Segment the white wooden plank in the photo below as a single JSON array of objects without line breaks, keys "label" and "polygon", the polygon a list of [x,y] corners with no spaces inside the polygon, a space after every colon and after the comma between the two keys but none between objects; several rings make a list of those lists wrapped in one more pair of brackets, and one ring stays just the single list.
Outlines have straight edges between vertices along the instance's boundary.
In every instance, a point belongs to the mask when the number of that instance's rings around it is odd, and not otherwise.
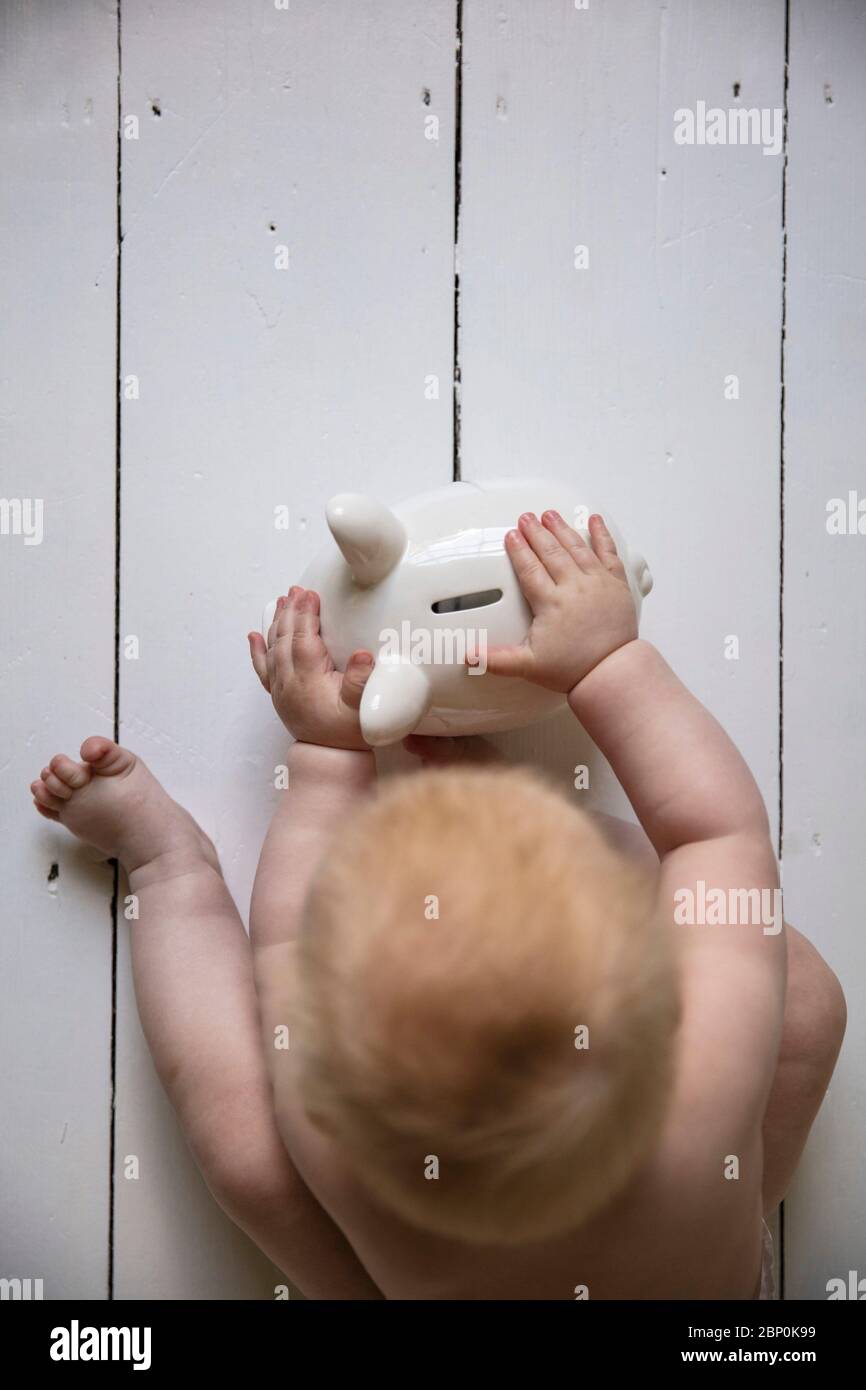
[{"label": "white wooden plank", "polygon": [[4,923],[0,944],[3,1008],[0,1012],[0,1172],[0,1277],[43,1279],[44,1298],[105,1298],[108,1284],[112,871],[92,863],[70,837],[32,811],[28,786],[55,751],[76,753],[83,738],[113,726],[114,616],[116,129],[116,20],[108,6],[88,0],[74,7],[9,3],[0,10],[0,166],[3,170],[0,233],[4,352],[0,381],[0,495],[43,500],[42,543],[27,544],[5,519],[0,536],[4,619],[0,636],[0,836],[4,852]]},{"label": "white wooden plank", "polygon": [[[322,4],[294,0],[288,12],[251,0],[187,4],[125,0],[123,8],[123,110],[140,119],[139,137],[123,146],[122,371],[139,376],[140,398],[123,407],[122,628],[141,639],[141,657],[122,664],[122,734],[216,839],[230,886],[245,912],[255,861],[273,801],[273,767],[285,758],[285,740],[249,669],[245,633],[258,624],[263,603],[288,587],[325,536],[322,505],[334,491],[361,488],[399,497],[451,477],[454,9],[450,3]],[[124,951],[119,970],[118,1155],[139,1154],[143,1178],[126,1184],[118,1172],[115,1259],[118,1297],[270,1297],[275,1275],[215,1212],[184,1153],[143,1049]],[[274,507],[290,508],[290,530],[274,530]],[[289,247],[290,269],[275,270],[276,246]],[[439,400],[425,398],[425,379],[439,376]]]},{"label": "white wooden plank", "polygon": [[[754,146],[698,147],[674,143],[674,112],[704,100],[708,106],[782,108],[785,9],[782,0],[756,7],[743,0],[724,7],[675,3],[551,5],[539,0],[486,0],[466,6],[464,32],[461,282],[462,476],[543,472],[579,481],[613,513],[631,544],[646,553],[657,585],[644,608],[643,630],[735,737],[758,778],[772,814],[777,806],[779,403],[782,160]],[[570,786],[574,764],[586,760],[586,745],[566,716],[506,742],[543,758]],[[597,761],[595,804],[623,812],[603,766]],[[725,400],[724,377],[740,377],[740,399]],[[724,659],[727,635],[739,637],[740,660]],[[589,247],[589,269],[575,269],[575,246]]]},{"label": "white wooden plank", "polygon": [[866,881],[864,870],[863,752],[866,727],[862,697],[866,674],[866,534],[827,534],[827,504],[854,491],[864,499],[863,441],[866,436],[866,371],[863,348],[866,319],[866,204],[862,148],[866,117],[866,11],[857,0],[830,0],[819,6],[793,0],[790,31],[787,318],[785,442],[786,469],[784,630],[784,882],[787,913],[815,942],[841,978],[848,999],[849,1027],[838,1067],[786,1207],[786,1293],[792,1298],[826,1298],[830,1278],[866,1277],[866,941],[862,923]]}]

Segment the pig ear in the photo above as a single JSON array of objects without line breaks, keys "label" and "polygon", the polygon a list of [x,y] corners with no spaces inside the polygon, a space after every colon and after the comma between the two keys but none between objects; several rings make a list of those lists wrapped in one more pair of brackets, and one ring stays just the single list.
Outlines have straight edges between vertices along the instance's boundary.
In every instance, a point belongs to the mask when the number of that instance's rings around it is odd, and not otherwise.
[{"label": "pig ear", "polygon": [[407,540],[405,528],[392,511],[381,502],[362,494],[344,493],[333,497],[327,505],[326,516],[329,527],[358,584],[367,587],[379,582],[396,566],[405,551]]},{"label": "pig ear", "polygon": [[380,747],[396,742],[414,729],[430,706],[432,694],[428,678],[420,666],[409,662],[380,659],[365,685],[360,706],[360,720],[363,737],[371,747]]}]

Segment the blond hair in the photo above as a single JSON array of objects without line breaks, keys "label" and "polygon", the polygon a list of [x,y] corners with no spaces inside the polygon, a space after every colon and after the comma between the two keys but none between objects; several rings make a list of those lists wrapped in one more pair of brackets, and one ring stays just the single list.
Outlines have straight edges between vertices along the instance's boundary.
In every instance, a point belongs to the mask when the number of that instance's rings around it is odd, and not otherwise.
[{"label": "blond hair", "polygon": [[670,1084],[679,1008],[672,944],[655,920],[650,880],[608,844],[589,818],[524,769],[460,769],[422,772],[387,782],[333,846],[314,879],[306,904],[294,994],[292,1048],[299,1062],[301,1099],[310,1116],[335,1139],[348,1166],[381,1203],[416,1226],[471,1242],[512,1244],[547,1237],[580,1224],[615,1194],[647,1156],[659,1129]]}]

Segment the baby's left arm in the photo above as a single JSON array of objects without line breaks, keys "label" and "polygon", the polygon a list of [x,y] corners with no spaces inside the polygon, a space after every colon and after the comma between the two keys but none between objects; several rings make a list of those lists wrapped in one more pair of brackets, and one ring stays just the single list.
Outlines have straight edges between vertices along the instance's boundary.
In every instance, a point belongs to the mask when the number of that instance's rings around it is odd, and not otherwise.
[{"label": "baby's left arm", "polygon": [[[294,968],[294,949],[307,890],[328,839],[368,797],[376,782],[375,759],[361,736],[358,710],[365,681],[374,666],[369,653],[355,653],[345,674],[336,672],[319,634],[319,599],[315,593],[294,588],[280,601],[266,643],[260,634],[249,634],[252,662],[284,725],[296,737],[287,754],[288,788],[282,792],[260,855],[250,909],[250,938],[264,1049],[272,1084],[285,1053],[275,1048],[275,1031],[286,1026],[285,985]],[[334,1245],[339,1230],[327,1217],[330,1232],[311,1220],[308,1235],[296,1257],[306,1264],[310,1278],[298,1280],[305,1289],[313,1280],[319,1288],[366,1281],[368,1289],[351,1297],[381,1297],[342,1235],[343,1253]]]},{"label": "baby's left arm", "polygon": [[266,643],[259,633],[249,633],[252,663],[265,689],[270,695],[276,712],[295,740],[288,753],[289,784],[277,807],[261,853],[251,902],[250,930],[257,961],[256,977],[259,989],[265,988],[277,961],[291,951],[309,883],[327,838],[376,784],[375,759],[361,736],[359,710],[364,685],[374,666],[370,652],[354,652],[345,673],[337,672],[320,636],[318,594],[293,586],[286,597],[280,597]]}]

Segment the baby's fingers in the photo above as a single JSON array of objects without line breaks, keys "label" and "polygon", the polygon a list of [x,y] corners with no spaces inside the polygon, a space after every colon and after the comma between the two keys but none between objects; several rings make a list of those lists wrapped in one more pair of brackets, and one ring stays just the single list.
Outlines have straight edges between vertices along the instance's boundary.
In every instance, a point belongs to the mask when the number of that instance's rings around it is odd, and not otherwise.
[{"label": "baby's fingers", "polygon": [[364,650],[353,652],[348,663],[343,678],[340,690],[340,697],[344,704],[353,709],[357,710],[360,706],[363,691],[367,681],[374,668],[374,658],[371,652]]},{"label": "baby's fingers", "polygon": [[620,577],[625,577],[625,571],[617,551],[615,542],[601,516],[596,513],[589,518],[589,530],[593,550],[606,569]]},{"label": "baby's fingers", "polygon": [[504,761],[500,751],[480,736],[431,736],[411,734],[403,738],[403,745],[408,752],[418,757],[424,766],[452,766],[458,763],[483,765]]},{"label": "baby's fingers", "polygon": [[525,538],[549,575],[554,582],[563,582],[573,577],[574,566],[569,554],[549,528],[543,526],[534,513],[524,513],[520,518],[519,524],[521,533]]},{"label": "baby's fingers", "polygon": [[266,691],[270,694],[270,689],[267,665],[267,647],[261,632],[249,632],[248,638],[252,663],[255,671]]},{"label": "baby's fingers", "polygon": [[550,510],[543,513],[542,520],[544,527],[552,533],[579,568],[585,571],[596,567],[596,558],[592,550],[575,528],[569,525],[557,511]]},{"label": "baby's fingers", "polygon": [[555,591],[553,581],[531,546],[519,530],[509,530],[505,536],[505,547],[512,564],[522,592],[534,615],[542,601]]},{"label": "baby's fingers", "polygon": [[291,643],[291,656],[293,669],[298,674],[320,673],[324,670],[333,670],[333,665],[320,635],[320,599],[316,591],[298,589],[293,600],[289,600],[288,606],[293,605],[293,625]]},{"label": "baby's fingers", "polygon": [[484,652],[473,652],[467,656],[467,664],[471,667],[497,675],[530,679],[532,668],[532,651],[526,643],[490,647]]},{"label": "baby's fingers", "polygon": [[460,740],[456,738],[411,734],[403,738],[403,747],[411,754],[419,758],[424,765],[450,765],[460,760],[462,753],[460,746]]},{"label": "baby's fingers", "polygon": [[295,595],[298,591],[296,586],[292,586],[287,596],[281,595],[276,600],[274,615],[266,637],[266,644],[269,651],[273,647],[278,638],[291,635],[294,623],[292,603]]}]

